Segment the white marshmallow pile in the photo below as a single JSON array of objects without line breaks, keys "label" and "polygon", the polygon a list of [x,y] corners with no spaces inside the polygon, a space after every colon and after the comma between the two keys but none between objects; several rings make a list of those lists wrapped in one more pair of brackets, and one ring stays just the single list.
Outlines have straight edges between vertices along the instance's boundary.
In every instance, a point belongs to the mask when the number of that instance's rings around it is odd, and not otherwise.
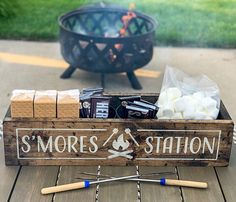
[{"label": "white marshmallow pile", "polygon": [[158,105],[159,109],[157,115],[158,119],[194,119],[209,120],[216,119],[220,110],[217,107],[217,101],[211,97],[209,96],[205,96],[203,92],[198,92],[191,94],[187,95],[183,95],[181,91],[177,88],[173,87],[175,88],[167,88],[166,90],[162,91],[159,97],[158,101]]}]

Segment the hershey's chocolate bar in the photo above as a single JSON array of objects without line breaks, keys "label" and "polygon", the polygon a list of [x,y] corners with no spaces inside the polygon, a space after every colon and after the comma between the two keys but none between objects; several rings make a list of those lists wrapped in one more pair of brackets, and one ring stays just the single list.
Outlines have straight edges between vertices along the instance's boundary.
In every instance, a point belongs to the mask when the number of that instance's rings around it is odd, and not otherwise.
[{"label": "hershey's chocolate bar", "polygon": [[90,117],[93,118],[108,118],[109,114],[109,109],[110,97],[102,97],[98,96],[94,96],[92,97],[91,98],[91,104]]},{"label": "hershey's chocolate bar", "polygon": [[144,118],[149,118],[150,114],[149,116],[149,109],[137,106],[138,105],[126,105],[127,115],[128,118],[141,118],[146,119]]}]

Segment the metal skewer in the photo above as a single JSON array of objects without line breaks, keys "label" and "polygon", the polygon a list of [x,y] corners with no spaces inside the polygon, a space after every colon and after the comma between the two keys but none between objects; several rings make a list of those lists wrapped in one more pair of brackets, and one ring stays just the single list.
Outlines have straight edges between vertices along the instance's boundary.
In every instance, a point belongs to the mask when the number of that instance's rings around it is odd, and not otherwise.
[{"label": "metal skewer", "polygon": [[91,185],[101,183],[116,181],[123,180],[131,178],[136,178],[140,176],[138,175],[130,175],[132,176],[127,176],[114,178],[104,179],[105,180],[91,181],[85,180],[81,182],[74,183],[62,185],[55,186],[51,187],[43,188],[41,191],[42,194],[48,194],[60,192],[72,190],[84,188],[89,188],[90,186]]},{"label": "metal skewer", "polygon": [[[155,183],[159,183],[159,184],[164,186],[167,185],[176,186],[189,187],[196,188],[200,188],[204,189],[208,187],[208,185],[206,182],[190,181],[185,180],[171,179],[162,178],[160,179],[154,179],[136,178],[127,178],[129,179],[124,179],[128,181],[133,181],[138,182],[136,181],[142,182]],[[89,173],[83,172],[82,174],[90,175],[95,176],[109,177],[110,179],[114,179],[114,177],[113,176],[105,175],[98,175],[93,173]],[[162,175],[159,173],[149,173],[147,174],[141,175],[138,177],[143,176],[158,175]],[[170,172],[162,172],[165,173],[172,173]]]}]

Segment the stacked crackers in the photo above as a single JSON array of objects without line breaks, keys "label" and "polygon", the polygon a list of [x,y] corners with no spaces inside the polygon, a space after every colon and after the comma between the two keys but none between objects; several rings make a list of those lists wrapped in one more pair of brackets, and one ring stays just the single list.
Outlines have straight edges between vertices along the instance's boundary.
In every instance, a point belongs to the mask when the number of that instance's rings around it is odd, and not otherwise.
[{"label": "stacked crackers", "polygon": [[14,118],[20,118],[18,117],[27,118],[56,118],[56,117],[61,118],[79,118],[79,96],[80,92],[76,88],[76,90],[61,91],[51,90],[42,91],[26,90],[15,90],[12,92],[11,103],[11,116]]}]

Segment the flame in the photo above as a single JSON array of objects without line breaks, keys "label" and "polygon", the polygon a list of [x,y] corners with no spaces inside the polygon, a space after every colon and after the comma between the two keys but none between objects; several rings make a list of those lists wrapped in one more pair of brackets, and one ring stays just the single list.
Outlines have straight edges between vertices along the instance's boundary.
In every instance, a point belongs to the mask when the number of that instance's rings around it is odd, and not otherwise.
[{"label": "flame", "polygon": [[112,144],[113,148],[117,150],[119,150],[120,146],[122,150],[124,150],[128,148],[129,147],[129,143],[126,139],[124,142],[124,137],[122,133],[117,139],[118,140],[114,140]]}]

